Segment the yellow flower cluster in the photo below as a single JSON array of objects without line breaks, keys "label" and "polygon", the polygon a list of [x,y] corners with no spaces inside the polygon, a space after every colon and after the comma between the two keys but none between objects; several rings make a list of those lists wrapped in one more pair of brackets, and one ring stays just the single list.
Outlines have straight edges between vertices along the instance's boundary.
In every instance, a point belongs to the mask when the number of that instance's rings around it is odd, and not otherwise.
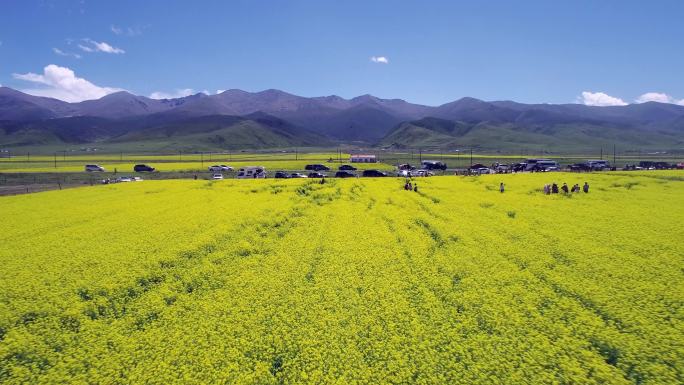
[{"label": "yellow flower cluster", "polygon": [[[0,245],[0,383],[229,384],[676,384],[684,381],[684,285],[683,266],[684,174],[673,172],[582,174],[560,173],[418,178],[418,192],[404,191],[402,178],[331,180],[324,184],[303,180],[146,181],[0,198],[3,221]],[[591,184],[590,193],[543,195],[544,183],[585,183]],[[506,193],[499,193],[499,182],[506,183]]]}]

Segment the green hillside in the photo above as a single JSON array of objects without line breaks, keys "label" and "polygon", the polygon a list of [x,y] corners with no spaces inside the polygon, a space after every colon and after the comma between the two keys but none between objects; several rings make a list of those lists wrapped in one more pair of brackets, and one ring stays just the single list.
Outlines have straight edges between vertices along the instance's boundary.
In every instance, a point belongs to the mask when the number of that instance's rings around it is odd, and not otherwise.
[{"label": "green hillside", "polygon": [[681,149],[684,145],[684,135],[670,131],[645,132],[632,129],[590,124],[556,124],[548,126],[531,126],[521,127],[511,123],[496,124],[487,122],[473,123],[456,122],[433,118],[427,118],[416,121],[402,123],[387,135],[379,144],[384,147],[403,148],[438,148],[471,147],[489,150],[514,151],[523,147],[532,148],[541,148],[554,151],[581,151],[600,146],[608,147],[614,145],[624,148]]}]

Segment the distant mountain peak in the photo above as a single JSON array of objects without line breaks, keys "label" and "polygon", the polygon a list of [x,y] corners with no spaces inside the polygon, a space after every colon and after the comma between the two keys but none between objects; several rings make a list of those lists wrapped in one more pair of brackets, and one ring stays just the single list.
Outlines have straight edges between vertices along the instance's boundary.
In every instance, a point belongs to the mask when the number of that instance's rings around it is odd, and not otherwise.
[{"label": "distant mountain peak", "polygon": [[137,99],[141,97],[124,90],[121,91],[119,91],[112,93],[108,94],[100,98],[99,100],[115,100],[122,99],[120,100],[127,99]]},{"label": "distant mountain peak", "polygon": [[365,94],[352,98],[351,101],[354,102],[376,102],[380,99],[370,94]]}]

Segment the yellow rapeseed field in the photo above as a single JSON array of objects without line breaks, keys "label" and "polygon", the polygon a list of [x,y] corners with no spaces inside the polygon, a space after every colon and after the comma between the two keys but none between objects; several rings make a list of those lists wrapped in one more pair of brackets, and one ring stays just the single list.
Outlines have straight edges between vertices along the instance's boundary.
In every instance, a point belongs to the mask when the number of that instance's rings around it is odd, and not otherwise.
[{"label": "yellow rapeseed field", "polygon": [[[402,178],[328,180],[324,185],[311,180],[144,181],[0,198],[0,384],[494,384],[682,384],[684,376],[684,173],[664,172],[585,174],[558,173],[471,177],[448,176],[417,179],[418,192],[404,191]],[[543,195],[542,185],[553,182],[590,183],[590,193]]]}]

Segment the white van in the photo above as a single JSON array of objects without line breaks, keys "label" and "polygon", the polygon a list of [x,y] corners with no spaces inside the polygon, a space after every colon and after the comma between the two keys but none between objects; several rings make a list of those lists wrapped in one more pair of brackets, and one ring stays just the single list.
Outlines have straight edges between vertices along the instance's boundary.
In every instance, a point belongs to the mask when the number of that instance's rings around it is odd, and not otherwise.
[{"label": "white van", "polygon": [[239,169],[236,178],[241,179],[249,179],[266,178],[266,169],[262,166],[248,166]]}]

